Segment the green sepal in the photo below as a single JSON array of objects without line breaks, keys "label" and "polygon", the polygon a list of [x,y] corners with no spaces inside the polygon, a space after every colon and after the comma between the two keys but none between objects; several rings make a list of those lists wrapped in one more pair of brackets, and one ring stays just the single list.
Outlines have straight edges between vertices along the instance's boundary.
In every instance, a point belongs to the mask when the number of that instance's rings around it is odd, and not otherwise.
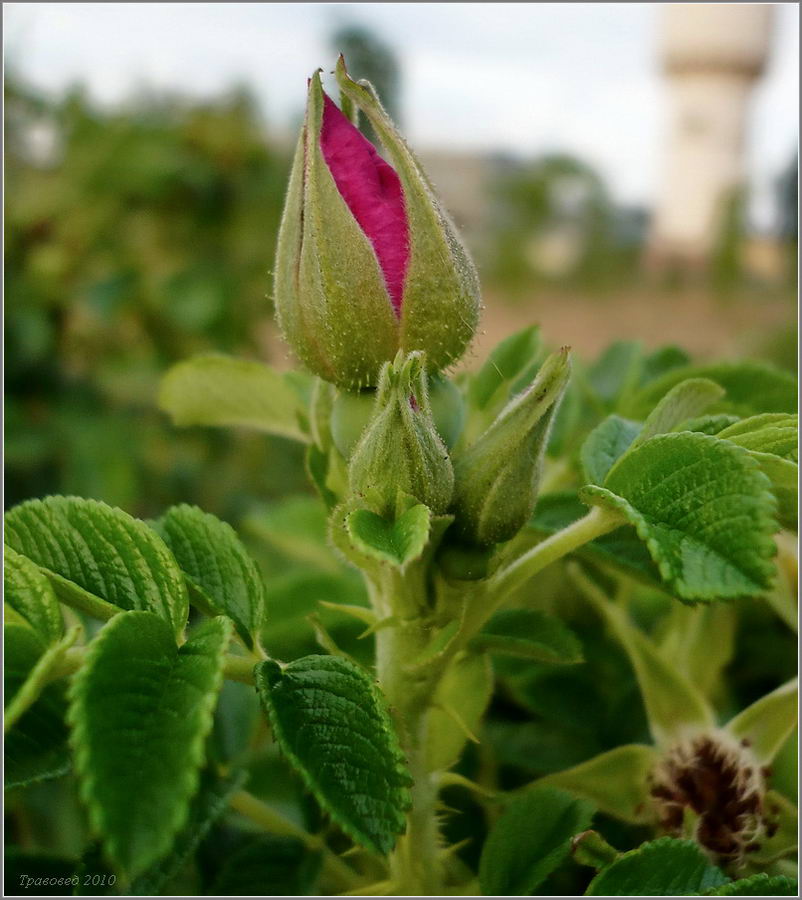
[{"label": "green sepal", "polygon": [[477,326],[480,307],[480,287],[476,270],[450,219],[440,204],[420,164],[388,116],[369,84],[351,80],[341,55],[336,66],[336,76],[340,89],[369,120],[387,151],[401,182],[409,228],[410,254],[404,287],[400,326],[400,349],[407,351],[424,350],[429,371],[439,371],[460,357],[471,340]]},{"label": "green sepal", "polygon": [[725,730],[737,739],[747,741],[753,755],[763,765],[770,764],[796,726],[798,714],[798,680],[793,679],[755,702],[735,716],[727,725]]},{"label": "green sepal", "polygon": [[547,775],[538,780],[537,784],[549,784],[585,798],[591,802],[603,813],[633,824],[653,823],[655,818],[650,803],[647,778],[659,758],[658,750],[648,745],[631,744],[617,747],[570,768]]},{"label": "green sepal", "polygon": [[570,564],[569,574],[587,599],[603,619],[625,650],[633,667],[644,702],[652,735],[659,746],[667,747],[679,740],[689,731],[712,729],[715,724],[713,710],[695,686],[662,657],[653,642],[628,619],[622,609],[610,602],[598,586],[575,564]]},{"label": "green sepal", "polygon": [[428,507],[435,516],[446,512],[453,492],[454,476],[449,455],[434,426],[428,392],[428,387],[422,354],[412,353],[405,357],[399,352],[394,362],[383,367],[373,415],[352,454],[349,466],[349,481],[352,494],[379,515],[387,517],[394,513],[399,492],[409,495]]},{"label": "green sepal", "polygon": [[427,506],[419,504],[405,512],[393,521],[389,521],[368,510],[362,509],[355,510],[346,518],[346,526],[352,541],[357,549],[363,553],[389,563],[403,570],[407,564],[419,558],[427,544],[431,523],[431,513]]},{"label": "green sepal", "polygon": [[509,540],[520,530],[532,514],[536,503],[542,466],[552,421],[570,376],[570,359],[566,348],[547,358],[527,390],[511,400],[484,434],[470,447],[455,458],[454,467],[455,484],[453,506],[458,530],[462,537],[481,546]]}]

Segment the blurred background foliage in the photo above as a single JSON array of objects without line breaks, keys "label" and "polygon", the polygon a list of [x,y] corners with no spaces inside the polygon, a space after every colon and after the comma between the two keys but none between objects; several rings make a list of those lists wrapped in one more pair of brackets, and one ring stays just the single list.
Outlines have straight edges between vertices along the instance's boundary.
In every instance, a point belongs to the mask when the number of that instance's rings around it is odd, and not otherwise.
[{"label": "blurred background foliage", "polygon": [[157,380],[172,363],[199,352],[212,350],[265,358],[260,335],[270,316],[270,270],[288,169],[288,155],[265,140],[264,126],[247,91],[241,88],[214,102],[190,103],[163,97],[141,97],[124,110],[101,113],[77,90],[58,101],[47,100],[10,78],[6,82],[6,503],[57,492],[96,497],[147,516],[186,498],[231,516],[245,494],[264,495],[300,486],[295,448],[265,437],[174,430],[153,404]]}]

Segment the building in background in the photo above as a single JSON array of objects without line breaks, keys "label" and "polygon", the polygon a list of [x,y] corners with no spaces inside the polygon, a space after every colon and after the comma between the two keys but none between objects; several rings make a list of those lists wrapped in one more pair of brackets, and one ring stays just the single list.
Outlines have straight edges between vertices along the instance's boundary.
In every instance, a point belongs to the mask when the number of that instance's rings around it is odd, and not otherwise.
[{"label": "building in background", "polygon": [[769,52],[773,7],[769,4],[668,4],[662,9],[661,55],[669,92],[668,126],[664,146],[664,170],[649,241],[648,260],[655,268],[706,269],[721,242],[723,233],[730,232],[743,196],[745,169],[745,140],[748,126],[749,102],[753,87],[764,70]]}]

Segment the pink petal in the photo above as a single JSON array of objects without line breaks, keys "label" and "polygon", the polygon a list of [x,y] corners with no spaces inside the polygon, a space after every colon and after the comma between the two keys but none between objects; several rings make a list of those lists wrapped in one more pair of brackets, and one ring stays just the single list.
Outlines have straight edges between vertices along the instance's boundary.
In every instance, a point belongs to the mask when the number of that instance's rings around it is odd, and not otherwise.
[{"label": "pink petal", "polygon": [[381,267],[394,310],[399,316],[402,303],[404,282],[409,260],[408,226],[401,183],[395,170],[381,158],[375,148],[346,117],[325,93],[320,142],[322,153],[341,195],[373,247]]}]

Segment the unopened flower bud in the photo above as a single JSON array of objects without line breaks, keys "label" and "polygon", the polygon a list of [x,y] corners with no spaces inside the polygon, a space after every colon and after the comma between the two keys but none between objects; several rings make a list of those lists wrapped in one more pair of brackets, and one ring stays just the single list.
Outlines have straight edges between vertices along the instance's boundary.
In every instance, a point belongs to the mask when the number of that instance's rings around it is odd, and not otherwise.
[{"label": "unopened flower bud", "polygon": [[[341,390],[334,399],[331,415],[331,430],[334,443],[344,458],[349,459],[373,412],[376,396],[374,388],[357,392]],[[429,378],[428,383],[430,402],[435,428],[449,450],[459,437],[464,421],[464,401],[458,388],[445,377],[437,375]]]},{"label": "unopened flower bud", "polygon": [[455,490],[452,510],[456,516],[456,526],[465,539],[483,546],[508,540],[514,536],[532,515],[537,498],[542,463],[552,421],[570,375],[570,362],[567,349],[563,349],[546,360],[532,383],[525,391],[511,400],[483,435],[455,461]]},{"label": "unopened flower bud", "polygon": [[433,422],[422,353],[414,352],[405,357],[400,350],[394,362],[383,367],[372,416],[353,452],[349,467],[349,480],[352,492],[361,497],[374,511],[385,516],[394,514],[399,491],[414,497],[438,515],[445,512],[451,500],[454,478],[450,458]]},{"label": "unopened flower bud", "polygon": [[475,331],[480,307],[477,273],[451,222],[434,195],[430,183],[369,86],[350,80],[341,58],[336,73],[344,97],[368,118],[393,162],[391,166],[322,90],[318,72],[310,80],[305,122],[295,155],[279,236],[275,274],[275,303],[280,324],[289,344],[304,363],[319,376],[348,389],[376,386],[383,363],[392,359],[398,351],[424,350],[429,372],[437,372],[461,356]]}]

